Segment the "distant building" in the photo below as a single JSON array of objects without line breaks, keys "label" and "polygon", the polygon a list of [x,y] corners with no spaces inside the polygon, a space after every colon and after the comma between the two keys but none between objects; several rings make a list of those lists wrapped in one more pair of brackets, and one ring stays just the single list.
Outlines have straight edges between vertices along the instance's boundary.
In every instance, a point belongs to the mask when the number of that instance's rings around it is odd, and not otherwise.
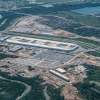
[{"label": "distant building", "polygon": [[14,52],[15,52],[22,49],[22,47],[17,45],[12,47],[9,49],[9,51]]},{"label": "distant building", "polygon": [[80,65],[75,67],[75,71],[78,73],[82,73],[86,71],[86,68],[84,66]]},{"label": "distant building", "polygon": [[57,68],[56,71],[59,71],[57,72],[64,74],[62,73],[66,73],[66,70],[65,70],[61,68]]},{"label": "distant building", "polygon": [[70,81],[68,77],[54,70],[50,70],[50,74],[51,73],[55,75],[64,80],[69,82]]}]

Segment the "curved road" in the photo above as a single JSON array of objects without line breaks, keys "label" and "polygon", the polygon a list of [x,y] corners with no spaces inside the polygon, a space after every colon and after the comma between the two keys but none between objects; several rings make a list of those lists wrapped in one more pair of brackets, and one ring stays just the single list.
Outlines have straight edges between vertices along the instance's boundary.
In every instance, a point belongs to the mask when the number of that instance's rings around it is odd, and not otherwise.
[{"label": "curved road", "polygon": [[31,91],[31,86],[29,86],[29,85],[25,83],[20,81],[7,79],[1,76],[0,75],[0,79],[3,79],[8,81],[15,82],[21,84],[23,84],[26,88],[22,94],[16,98],[16,100],[20,100],[25,96]]},{"label": "curved road", "polygon": [[46,100],[50,100],[50,97],[47,92],[47,86],[46,86],[43,91],[44,91],[44,95]]}]

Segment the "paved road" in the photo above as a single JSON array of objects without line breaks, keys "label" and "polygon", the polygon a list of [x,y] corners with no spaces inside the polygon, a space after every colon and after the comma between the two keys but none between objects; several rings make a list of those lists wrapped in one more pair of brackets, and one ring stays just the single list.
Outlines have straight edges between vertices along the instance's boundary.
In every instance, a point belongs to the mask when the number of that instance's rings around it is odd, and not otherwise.
[{"label": "paved road", "polygon": [[1,76],[0,75],[0,79],[6,80],[12,82],[14,82],[24,85],[26,89],[24,91],[21,95],[16,98],[16,100],[20,100],[25,96],[31,91],[31,86],[30,86],[27,84],[23,82],[15,80],[8,79]]},{"label": "paved road", "polygon": [[46,100],[50,100],[50,97],[47,92],[47,86],[46,86],[43,91],[44,91],[44,95]]}]

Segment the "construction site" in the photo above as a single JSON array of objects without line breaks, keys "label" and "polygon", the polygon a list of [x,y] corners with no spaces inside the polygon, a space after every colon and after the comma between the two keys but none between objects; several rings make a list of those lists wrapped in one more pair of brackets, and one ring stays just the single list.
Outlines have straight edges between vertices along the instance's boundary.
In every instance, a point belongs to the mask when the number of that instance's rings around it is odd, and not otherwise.
[{"label": "construction site", "polygon": [[[96,3],[97,0],[92,3],[91,1],[75,0],[79,3],[77,3],[73,0],[69,0],[69,4],[65,4],[66,0],[59,0],[64,3],[60,3],[56,1],[43,0],[44,4],[41,0],[1,0],[0,4],[0,12],[1,10],[0,17],[0,100],[89,100],[100,100],[100,58],[100,41],[99,36],[100,38],[99,21],[99,13],[94,10],[99,8],[100,4]],[[94,9],[92,13],[91,14],[91,9]],[[75,2],[71,4],[72,1]],[[83,10],[85,10],[85,14]]]},{"label": "construction site", "polygon": [[49,26],[46,24],[44,24],[45,22],[49,20],[50,19],[45,18],[41,16],[36,16],[32,15],[30,16],[26,16],[19,18],[16,20],[15,21],[13,24],[14,25],[12,25],[6,30],[13,33],[14,35],[14,33],[19,34],[19,33],[22,34],[26,34],[26,32],[29,36],[30,34],[33,35],[35,34],[36,35],[45,35],[56,36],[60,36],[69,37],[74,35],[75,34],[68,31],[65,31],[61,29],[58,28],[54,29],[52,28],[54,27]]},{"label": "construction site", "polygon": [[[100,66],[100,58],[98,57],[91,56],[84,52],[86,50],[81,47],[81,46],[76,44],[73,42],[61,42],[47,39],[33,38],[22,36],[18,36],[2,35],[1,33],[0,44],[0,51],[3,58],[0,61],[0,71],[4,72],[9,74],[9,76],[20,76],[24,78],[32,78],[36,76],[40,76],[45,82],[45,84],[51,84],[57,88],[58,88],[61,86],[65,86],[62,91],[65,97],[68,98],[76,98],[77,96],[78,91],[77,90],[73,85],[78,83],[83,82],[84,79],[87,78],[87,69],[84,65],[84,63],[93,65]],[[71,91],[73,97],[69,97],[70,93],[66,92],[65,90]],[[4,52],[5,52],[5,54],[1,53]],[[79,100],[80,100],[80,98],[76,99]],[[68,95],[68,97],[65,96]]]}]

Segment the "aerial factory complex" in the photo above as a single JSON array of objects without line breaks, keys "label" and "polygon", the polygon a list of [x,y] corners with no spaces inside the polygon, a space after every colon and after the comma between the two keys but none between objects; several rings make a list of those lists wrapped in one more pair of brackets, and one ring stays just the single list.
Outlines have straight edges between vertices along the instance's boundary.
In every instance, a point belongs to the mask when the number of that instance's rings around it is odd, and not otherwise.
[{"label": "aerial factory complex", "polygon": [[0,0],[0,100],[100,100],[100,0]]},{"label": "aerial factory complex", "polygon": [[72,51],[76,49],[77,48],[79,47],[75,44],[70,43],[66,43],[62,42],[47,40],[42,39],[30,38],[22,37],[16,36],[18,37],[13,37],[9,39],[7,39],[7,42],[12,43],[20,44],[25,45],[33,46],[45,48],[58,50],[67,51],[65,52],[69,51]]}]

